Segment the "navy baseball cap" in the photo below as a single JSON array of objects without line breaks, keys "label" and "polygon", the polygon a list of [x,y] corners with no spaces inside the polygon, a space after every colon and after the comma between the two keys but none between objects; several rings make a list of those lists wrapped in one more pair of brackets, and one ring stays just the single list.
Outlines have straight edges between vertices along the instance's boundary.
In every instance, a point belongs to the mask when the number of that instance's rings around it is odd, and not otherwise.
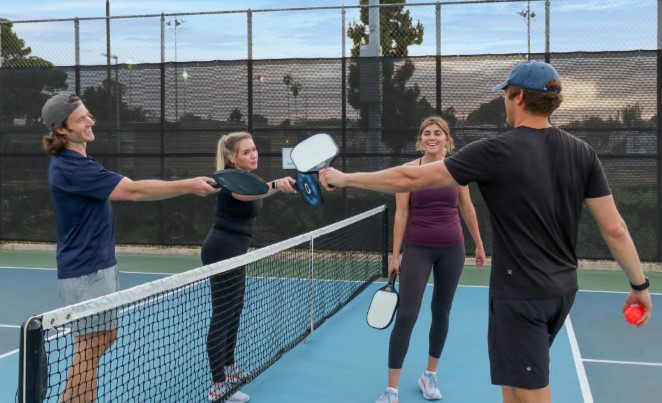
[{"label": "navy baseball cap", "polygon": [[557,87],[549,88],[546,85],[552,80],[560,80],[558,73],[551,65],[540,61],[525,61],[516,65],[512,70],[506,80],[497,86],[493,87],[492,92],[494,92],[505,89],[509,85],[514,85],[525,89],[544,92],[553,92],[560,93],[562,89]]},{"label": "navy baseball cap", "polygon": [[59,94],[61,95],[56,95],[49,99],[44,105],[42,109],[42,120],[52,134],[53,129],[67,119],[71,113],[75,111],[79,106],[83,104],[81,100],[70,102],[70,95]]}]

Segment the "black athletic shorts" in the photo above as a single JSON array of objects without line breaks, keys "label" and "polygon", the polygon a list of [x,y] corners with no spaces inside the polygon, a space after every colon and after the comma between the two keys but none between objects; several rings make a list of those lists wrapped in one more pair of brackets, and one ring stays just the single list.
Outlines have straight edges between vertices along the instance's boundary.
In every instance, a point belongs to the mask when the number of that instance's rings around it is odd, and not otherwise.
[{"label": "black athletic shorts", "polygon": [[524,300],[490,298],[488,334],[488,346],[492,384],[509,386],[527,389],[538,389],[546,387],[549,383],[549,350],[557,334],[562,327],[574,301],[576,292],[557,298]]}]

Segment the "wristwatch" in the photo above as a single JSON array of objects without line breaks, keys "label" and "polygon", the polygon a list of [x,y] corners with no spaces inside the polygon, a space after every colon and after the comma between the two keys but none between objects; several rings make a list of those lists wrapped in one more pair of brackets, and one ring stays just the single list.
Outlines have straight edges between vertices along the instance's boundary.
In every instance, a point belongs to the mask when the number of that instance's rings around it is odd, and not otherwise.
[{"label": "wristwatch", "polygon": [[648,289],[650,286],[650,282],[648,277],[645,277],[645,281],[643,284],[637,285],[630,283],[631,288],[636,291],[642,291]]}]

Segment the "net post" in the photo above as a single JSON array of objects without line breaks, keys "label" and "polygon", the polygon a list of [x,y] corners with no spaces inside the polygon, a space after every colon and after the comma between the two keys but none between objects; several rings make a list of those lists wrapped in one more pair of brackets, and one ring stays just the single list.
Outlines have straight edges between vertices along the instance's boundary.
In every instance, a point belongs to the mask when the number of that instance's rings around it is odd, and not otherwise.
[{"label": "net post", "polygon": [[308,334],[304,336],[303,344],[309,344],[308,336],[313,334],[314,330],[314,306],[315,302],[314,287],[314,244],[315,236],[311,234],[310,243],[310,254],[309,277],[307,282],[308,286],[309,306],[309,321],[310,325]]},{"label": "net post", "polygon": [[384,209],[382,213],[382,273],[382,277],[388,277],[388,231],[389,227],[388,212],[388,206],[384,204]]},{"label": "net post", "polygon": [[18,402],[24,403],[41,402],[43,401],[46,390],[48,376],[46,355],[44,347],[44,338],[41,317],[31,317],[22,324],[20,332],[19,363]]}]

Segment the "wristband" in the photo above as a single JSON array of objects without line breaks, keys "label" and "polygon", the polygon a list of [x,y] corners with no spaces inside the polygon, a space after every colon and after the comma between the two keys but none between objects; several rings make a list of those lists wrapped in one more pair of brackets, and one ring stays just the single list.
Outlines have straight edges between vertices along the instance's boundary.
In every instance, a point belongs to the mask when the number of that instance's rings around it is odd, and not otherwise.
[{"label": "wristband", "polygon": [[275,190],[276,188],[276,183],[277,182],[273,181],[271,183],[271,189]]},{"label": "wristband", "polygon": [[642,291],[648,289],[650,286],[650,282],[648,278],[649,277],[645,277],[645,281],[643,284],[637,285],[630,283],[631,288],[636,291]]}]

